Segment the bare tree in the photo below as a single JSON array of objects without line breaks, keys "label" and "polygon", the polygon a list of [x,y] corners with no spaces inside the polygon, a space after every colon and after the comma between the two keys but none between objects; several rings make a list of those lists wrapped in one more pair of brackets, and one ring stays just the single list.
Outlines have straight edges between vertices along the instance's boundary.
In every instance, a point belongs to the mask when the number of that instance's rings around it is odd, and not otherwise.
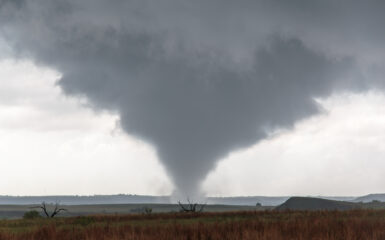
[{"label": "bare tree", "polygon": [[205,205],[206,207],[206,203],[204,204],[192,203],[187,197],[187,204],[182,204],[179,200],[178,202],[180,209],[181,212],[203,212]]},{"label": "bare tree", "polygon": [[47,204],[45,202],[41,202],[43,203],[39,206],[31,207],[34,208],[39,208],[43,210],[43,212],[47,218],[53,218],[58,214],[63,211],[68,211],[68,210],[64,208],[60,208],[58,203],[55,204],[53,212],[50,215],[47,209]]}]

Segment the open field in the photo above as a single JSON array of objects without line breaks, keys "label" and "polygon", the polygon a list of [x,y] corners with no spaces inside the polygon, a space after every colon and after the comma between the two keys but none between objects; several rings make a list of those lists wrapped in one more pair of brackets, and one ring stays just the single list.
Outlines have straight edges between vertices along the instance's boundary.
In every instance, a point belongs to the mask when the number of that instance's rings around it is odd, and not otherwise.
[{"label": "open field", "polygon": [[351,210],[347,211],[252,211],[212,213],[169,213],[147,214],[115,215],[102,215],[49,219],[21,220],[0,220],[0,240],[38,240],[42,239],[59,240],[79,239],[112,240],[120,240],[129,239],[146,240],[155,239],[159,240],[186,239],[210,239],[214,240],[233,239],[267,239],[271,240],[296,239],[324,239],[328,240],[341,239],[351,240],[356,239],[368,239],[379,240],[385,239],[385,210]]},{"label": "open field", "polygon": [[[162,213],[179,212],[180,208],[177,204],[97,204],[93,205],[59,205],[69,211],[60,213],[60,216],[64,217],[83,216],[87,215],[104,214],[127,214],[144,213],[146,208],[151,208],[153,213]],[[40,205],[39,203],[34,205],[0,205],[0,219],[13,219],[22,218],[25,212],[32,210],[32,207]],[[270,209],[273,207],[263,207],[247,206],[225,205],[213,205],[209,204],[204,207],[205,212],[215,212],[238,211],[259,210],[263,210]],[[48,210],[52,210],[53,206],[52,205],[48,207]]]},{"label": "open field", "polygon": [[[300,210],[304,211],[309,210],[349,210],[360,209],[385,210],[385,202],[376,201],[368,202],[356,202],[338,201],[318,198],[302,197],[292,197],[282,204],[278,206],[259,206],[231,205],[209,204],[205,205],[204,212],[220,212],[266,210]],[[177,204],[159,204],[152,203],[148,204],[96,204],[74,205],[59,205],[69,211],[59,213],[61,217],[66,217],[83,216],[99,214],[135,214],[145,213],[147,209],[151,209],[152,213],[174,213],[180,211],[180,206]],[[38,206],[41,204],[37,204],[33,205],[0,205],[0,219],[15,219],[22,218],[24,213],[30,211],[34,206]],[[55,206],[47,204],[48,210],[52,210]]]}]

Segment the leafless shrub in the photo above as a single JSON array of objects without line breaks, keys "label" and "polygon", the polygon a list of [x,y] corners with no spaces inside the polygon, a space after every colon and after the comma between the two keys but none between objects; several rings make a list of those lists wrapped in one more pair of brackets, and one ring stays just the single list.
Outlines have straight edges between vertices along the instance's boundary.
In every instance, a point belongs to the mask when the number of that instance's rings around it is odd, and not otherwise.
[{"label": "leafless shrub", "polygon": [[58,214],[63,211],[68,211],[68,210],[64,208],[60,208],[58,203],[57,202],[54,206],[54,210],[49,214],[48,210],[47,209],[47,204],[44,202],[42,202],[40,206],[31,207],[34,208],[39,208],[43,210],[44,215],[48,218],[53,218]]},{"label": "leafless shrub", "polygon": [[187,204],[182,204],[179,200],[178,203],[180,208],[180,212],[203,212],[204,208],[207,205],[205,204],[192,203],[187,197]]}]

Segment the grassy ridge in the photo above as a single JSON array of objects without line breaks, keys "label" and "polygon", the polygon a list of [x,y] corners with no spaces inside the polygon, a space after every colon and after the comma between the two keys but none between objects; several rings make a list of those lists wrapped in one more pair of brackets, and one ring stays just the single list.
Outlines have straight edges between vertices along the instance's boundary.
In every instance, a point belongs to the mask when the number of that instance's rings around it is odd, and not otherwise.
[{"label": "grassy ridge", "polygon": [[271,240],[296,239],[324,239],[328,240],[341,239],[385,239],[385,210],[351,210],[347,211],[248,211],[240,212],[185,214],[187,213],[172,213],[121,215],[106,215],[66,218],[27,220],[6,220],[0,221],[0,240],[31,240],[48,239],[52,240],[83,239],[107,240],[128,239],[148,240],[153,239],[165,240],[180,239],[192,240],[197,239],[246,239],[267,239]]},{"label": "grassy ridge", "polygon": [[364,209],[385,209],[385,202],[373,201],[364,203],[360,202],[356,202],[338,201],[318,198],[304,197],[292,197],[279,206],[274,209],[279,210],[341,210]]}]

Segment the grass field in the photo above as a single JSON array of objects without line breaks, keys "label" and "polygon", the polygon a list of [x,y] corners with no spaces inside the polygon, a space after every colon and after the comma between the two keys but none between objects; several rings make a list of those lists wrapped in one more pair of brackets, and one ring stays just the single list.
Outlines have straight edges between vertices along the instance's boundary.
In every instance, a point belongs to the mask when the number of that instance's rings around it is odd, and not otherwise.
[{"label": "grass field", "polygon": [[349,211],[258,211],[195,213],[165,213],[118,215],[102,215],[62,218],[50,219],[20,220],[0,220],[0,240],[59,240],[82,239],[108,240],[141,239],[145,240],[156,239],[161,240],[184,239],[188,240],[203,239],[221,240],[226,239],[267,239],[271,240],[296,239],[344,239],[348,240],[355,239],[368,239],[381,240],[385,239],[385,210],[351,210]]}]

